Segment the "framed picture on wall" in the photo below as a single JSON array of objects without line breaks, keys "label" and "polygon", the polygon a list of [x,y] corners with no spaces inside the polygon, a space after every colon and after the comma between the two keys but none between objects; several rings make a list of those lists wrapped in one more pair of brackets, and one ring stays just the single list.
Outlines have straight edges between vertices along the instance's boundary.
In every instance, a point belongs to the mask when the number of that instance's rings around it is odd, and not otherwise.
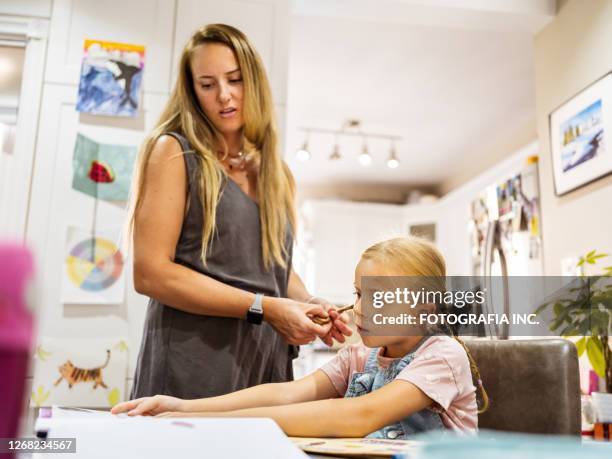
[{"label": "framed picture on wall", "polygon": [[409,226],[409,235],[423,238],[435,243],[436,241],[436,227],[435,223],[430,223],[426,224],[417,224]]},{"label": "framed picture on wall", "polygon": [[608,174],[612,172],[612,143],[610,138],[612,134],[612,71],[590,85],[551,113],[549,119],[552,162],[556,195],[560,196]]}]

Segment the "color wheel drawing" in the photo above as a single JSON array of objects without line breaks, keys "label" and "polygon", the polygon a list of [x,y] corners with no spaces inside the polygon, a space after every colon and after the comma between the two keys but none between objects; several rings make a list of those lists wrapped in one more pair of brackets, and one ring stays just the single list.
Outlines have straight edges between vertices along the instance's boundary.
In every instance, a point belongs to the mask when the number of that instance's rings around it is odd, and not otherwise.
[{"label": "color wheel drawing", "polygon": [[123,269],[123,258],[121,253],[112,241],[101,238],[91,238],[80,242],[71,250],[66,262],[69,279],[78,287],[84,290],[94,292],[103,290],[114,284],[119,278]]},{"label": "color wheel drawing", "polygon": [[119,228],[115,230],[97,230],[94,236],[91,230],[86,230],[74,227],[69,227],[66,242],[61,299],[62,303],[77,304],[119,304],[124,301],[125,277],[125,272],[124,268],[125,260],[115,241],[121,232]]}]

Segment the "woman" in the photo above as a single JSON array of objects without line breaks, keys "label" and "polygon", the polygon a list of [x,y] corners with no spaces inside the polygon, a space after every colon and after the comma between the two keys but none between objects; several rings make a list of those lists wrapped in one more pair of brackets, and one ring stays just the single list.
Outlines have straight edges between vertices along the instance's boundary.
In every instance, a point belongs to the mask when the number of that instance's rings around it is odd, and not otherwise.
[{"label": "woman", "polygon": [[140,154],[132,221],[134,241],[134,281],[137,292],[151,297],[131,398],[159,394],[166,394],[186,398],[219,395],[266,382],[279,382],[292,380],[292,359],[297,354],[294,345],[309,343],[318,336],[330,345],[332,337],[342,341],[351,332],[334,311],[329,312],[332,321],[325,325],[317,325],[310,319],[315,316],[328,317],[325,301],[312,297],[291,268],[293,237],[295,233],[294,184],[290,171],[279,156],[270,87],[259,56],[245,36],[233,27],[214,23],[198,31],[191,37],[182,53],[176,85],[156,127],[144,143]]}]

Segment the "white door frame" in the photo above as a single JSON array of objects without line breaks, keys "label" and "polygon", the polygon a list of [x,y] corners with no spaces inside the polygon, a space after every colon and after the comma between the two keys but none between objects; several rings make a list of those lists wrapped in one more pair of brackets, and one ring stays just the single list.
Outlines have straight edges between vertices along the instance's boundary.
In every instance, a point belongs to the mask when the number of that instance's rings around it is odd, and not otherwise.
[{"label": "white door frame", "polygon": [[49,20],[0,15],[0,43],[18,46],[25,46],[23,73],[19,101],[14,149],[11,154],[0,153],[0,239],[10,238],[22,241],[25,237],[33,167],[35,159],[35,151],[44,74]]}]

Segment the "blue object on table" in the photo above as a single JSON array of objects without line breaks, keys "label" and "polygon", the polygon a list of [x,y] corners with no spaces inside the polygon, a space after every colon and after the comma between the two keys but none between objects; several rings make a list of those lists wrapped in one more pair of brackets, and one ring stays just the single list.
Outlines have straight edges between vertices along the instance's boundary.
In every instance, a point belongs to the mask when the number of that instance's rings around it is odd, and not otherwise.
[{"label": "blue object on table", "polygon": [[434,432],[418,435],[411,439],[425,442],[416,456],[410,455],[405,458],[432,459],[571,459],[612,459],[612,444],[591,442],[583,443],[579,437],[573,437],[554,435],[545,435],[525,434],[482,430],[476,435],[459,435],[448,432]]}]

